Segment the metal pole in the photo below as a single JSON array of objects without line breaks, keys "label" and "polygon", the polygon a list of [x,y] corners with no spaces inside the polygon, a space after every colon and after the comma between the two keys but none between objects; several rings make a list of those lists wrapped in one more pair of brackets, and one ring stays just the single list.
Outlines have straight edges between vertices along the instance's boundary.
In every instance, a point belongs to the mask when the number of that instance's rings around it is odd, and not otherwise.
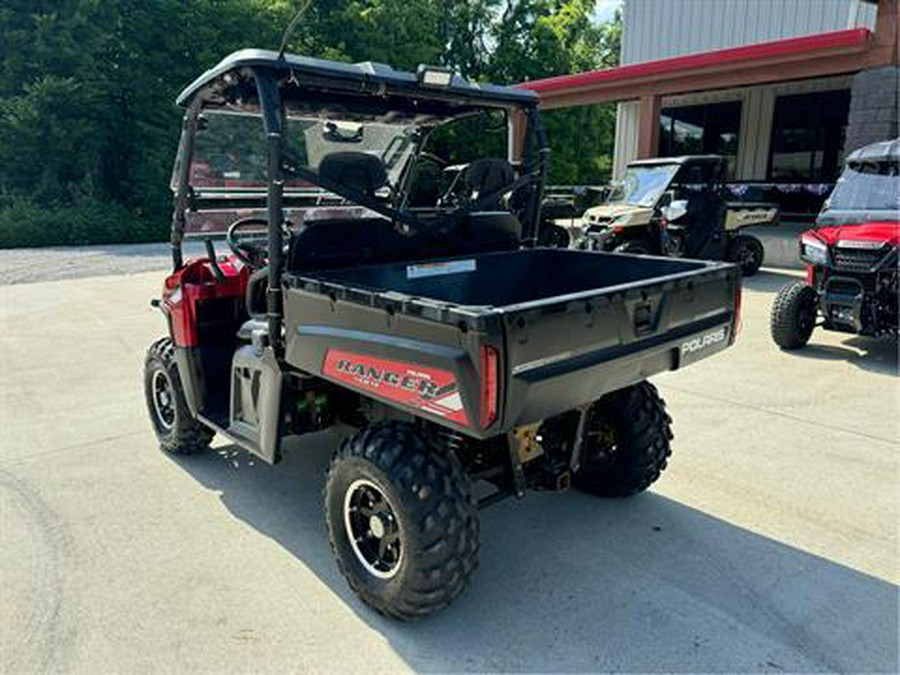
[{"label": "metal pole", "polygon": [[531,247],[535,247],[539,235],[541,212],[544,190],[547,178],[550,150],[547,135],[537,107],[536,106],[528,110],[529,133],[533,134],[532,139],[537,142],[538,155],[537,159],[540,176],[538,186],[533,192],[530,206],[531,216],[531,222],[528,242]]},{"label": "metal pole", "polygon": [[282,232],[283,218],[283,181],[281,177],[281,151],[282,135],[276,132],[268,132],[268,183],[267,206],[268,232],[268,268],[267,315],[270,343],[277,352],[281,346],[282,311],[281,278],[283,265],[282,254],[283,243]]},{"label": "metal pole", "polygon": [[174,272],[183,267],[182,243],[186,219],[185,215],[190,189],[190,169],[192,162],[195,136],[199,111],[199,103],[195,102],[189,107],[184,116],[182,126],[182,134],[178,156],[179,160],[174,208],[172,218],[170,241]]},{"label": "metal pole", "polygon": [[280,92],[271,72],[267,70],[259,70],[254,73],[266,131],[268,156],[267,187],[268,259],[267,319],[270,344],[278,355],[282,352],[282,296],[283,242],[282,229],[284,220],[283,205],[282,151],[284,121]]}]

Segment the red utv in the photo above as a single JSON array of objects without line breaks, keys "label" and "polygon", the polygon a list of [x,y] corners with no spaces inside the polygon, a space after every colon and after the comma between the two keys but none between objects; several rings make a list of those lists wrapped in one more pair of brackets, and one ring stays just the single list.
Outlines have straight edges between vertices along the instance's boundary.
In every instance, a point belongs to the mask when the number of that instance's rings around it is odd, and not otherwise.
[{"label": "red utv", "polygon": [[[440,611],[462,592],[478,563],[478,508],[532,489],[561,490],[571,485],[601,496],[626,496],[648,489],[670,462],[671,417],[647,376],[692,365],[734,343],[740,310],[740,271],[729,263],[623,256],[537,246],[549,147],[534,92],[467,81],[446,69],[426,66],[405,73],[377,63],[349,64],[259,50],[243,50],[227,57],[186,89],[178,100],[187,109],[174,179],[173,268],[158,299],[169,333],[150,347],[145,364],[145,391],[150,417],[162,450],[181,455],[206,449],[216,433],[273,465],[282,459],[282,439],[316,432],[340,423],[356,430],[334,452],[324,484],[324,520],[338,566],[355,592],[378,612],[403,620]],[[456,166],[461,153],[466,167],[450,198],[426,163]],[[521,161],[489,156],[486,148],[509,148],[516,118],[523,124]],[[184,261],[182,240],[204,240],[207,257]],[[214,244],[223,237],[232,255],[220,256]],[[494,144],[468,142],[480,129]]]},{"label": "red utv", "polygon": [[860,148],[848,157],[844,172],[817,220],[817,228],[802,233],[800,243],[800,255],[806,266],[807,273],[805,281],[795,281],[782,288],[773,305],[771,316],[771,334],[778,346],[786,350],[804,347],[817,323],[826,329],[871,336],[898,335],[898,244],[900,240],[900,138]]}]

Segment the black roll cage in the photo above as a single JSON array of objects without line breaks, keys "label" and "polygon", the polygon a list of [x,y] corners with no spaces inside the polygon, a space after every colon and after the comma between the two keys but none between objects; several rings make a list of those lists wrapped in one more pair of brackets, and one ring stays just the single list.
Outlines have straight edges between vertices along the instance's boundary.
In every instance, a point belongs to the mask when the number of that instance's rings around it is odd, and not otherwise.
[{"label": "black roll cage", "polygon": [[[285,152],[285,110],[281,85],[297,82],[294,71],[285,79],[283,70],[263,65],[255,65],[239,71],[246,84],[253,82],[255,91],[234,86],[236,77],[220,72],[202,88],[196,81],[178,100],[186,104],[179,154],[181,158],[176,177],[171,233],[173,270],[177,271],[184,266],[182,246],[186,222],[186,213],[192,201],[190,170],[199,118],[205,107],[220,107],[228,88],[238,89],[241,104],[249,94],[258,100],[266,137],[267,165],[266,205],[268,265],[267,320],[271,345],[279,352],[282,320],[281,276],[283,271],[284,173],[286,166],[294,174],[331,192],[414,229],[425,225],[411,213],[388,205],[341,184],[330,181],[303,167],[291,166],[290,154]],[[537,239],[540,211],[547,174],[549,149],[546,135],[535,100],[526,104],[499,97],[495,101],[483,92],[474,101],[453,91],[419,90],[409,93],[429,100],[470,103],[475,106],[520,111],[525,122],[524,133],[518,135],[513,127],[514,115],[508,115],[510,143],[517,136],[524,139],[520,175],[513,183],[487,195],[482,195],[471,204],[451,212],[443,222],[444,228],[457,222],[470,212],[508,192],[530,184],[535,186],[522,212],[524,246],[535,246]],[[214,264],[211,241],[207,240],[207,251]],[[376,96],[385,92],[383,87],[366,95]],[[443,224],[439,221],[428,226],[432,228]]]}]

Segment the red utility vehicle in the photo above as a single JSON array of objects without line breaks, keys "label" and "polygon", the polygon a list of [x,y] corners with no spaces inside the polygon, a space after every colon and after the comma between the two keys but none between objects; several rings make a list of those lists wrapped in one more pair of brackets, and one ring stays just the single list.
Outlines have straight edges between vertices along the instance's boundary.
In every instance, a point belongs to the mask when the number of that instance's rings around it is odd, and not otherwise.
[{"label": "red utility vehicle", "polygon": [[[670,462],[671,419],[649,376],[691,365],[732,345],[739,323],[741,276],[735,265],[711,261],[616,255],[540,247],[537,242],[549,150],[535,92],[469,82],[445,68],[424,66],[407,73],[376,63],[348,64],[261,50],[241,50],[198,78],[178,99],[187,111],[174,177],[173,268],[156,303],[165,316],[169,333],[150,347],[145,364],[145,392],[152,425],[164,451],[182,455],[204,450],[216,433],[273,465],[282,458],[282,440],[341,425],[355,430],[334,452],[324,483],[325,524],[337,563],[352,589],[377,612],[404,620],[424,616],[444,608],[462,592],[478,563],[478,508],[532,489],[557,491],[572,485],[600,496],[623,497],[648,489]],[[426,162],[453,166],[462,152],[466,166],[450,197]],[[522,161],[489,156],[510,147],[512,120],[522,120]],[[182,240],[204,240],[207,257],[184,261]],[[223,237],[232,255],[220,257],[214,243]]]},{"label": "red utility vehicle", "polygon": [[848,157],[844,172],[817,220],[818,228],[802,233],[800,243],[800,255],[807,268],[806,280],[791,282],[781,289],[773,305],[771,316],[771,331],[774,341],[784,350],[801,348],[808,342],[819,318],[826,329],[871,336],[898,335],[898,245],[900,241],[900,138],[860,148]]}]

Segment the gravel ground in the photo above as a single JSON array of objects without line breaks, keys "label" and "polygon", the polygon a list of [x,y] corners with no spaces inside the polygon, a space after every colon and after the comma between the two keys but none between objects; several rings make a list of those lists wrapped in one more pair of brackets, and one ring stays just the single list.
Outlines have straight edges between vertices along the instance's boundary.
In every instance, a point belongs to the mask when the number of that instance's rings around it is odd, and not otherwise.
[{"label": "gravel ground", "polygon": [[[5,285],[101,276],[130,274],[167,269],[172,262],[169,243],[140,244],[70,247],[56,247],[0,250],[0,285]],[[203,255],[203,245],[193,243],[185,247],[185,256]],[[216,250],[224,250],[220,244]]]},{"label": "gravel ground", "polygon": [[[168,269],[171,261],[169,243],[155,243],[151,244],[37,248],[31,249],[0,249],[0,285],[5,285],[112,275],[135,274],[143,272]],[[769,267],[798,268],[796,239],[801,231],[810,226],[791,223],[785,223],[777,228],[750,228],[751,232],[763,240],[766,251],[765,265]],[[185,246],[185,257],[204,255],[203,245],[197,243],[191,243]],[[223,252],[228,248],[222,242],[216,246],[218,251]]]}]

